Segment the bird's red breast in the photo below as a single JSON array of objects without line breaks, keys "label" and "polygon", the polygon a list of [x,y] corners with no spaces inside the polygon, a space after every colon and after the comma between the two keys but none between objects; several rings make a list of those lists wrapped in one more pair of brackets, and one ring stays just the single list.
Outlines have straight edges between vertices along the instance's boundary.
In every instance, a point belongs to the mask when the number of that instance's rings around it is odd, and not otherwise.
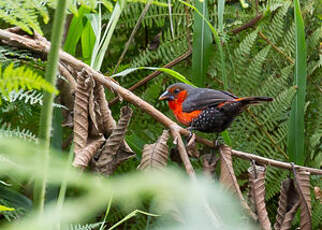
[{"label": "bird's red breast", "polygon": [[186,126],[189,126],[190,124],[194,118],[198,117],[201,112],[201,110],[196,110],[192,112],[188,113],[182,111],[182,104],[188,95],[186,90],[182,90],[184,91],[181,91],[175,99],[175,100],[168,101],[169,108],[172,110],[177,120],[181,123]]}]

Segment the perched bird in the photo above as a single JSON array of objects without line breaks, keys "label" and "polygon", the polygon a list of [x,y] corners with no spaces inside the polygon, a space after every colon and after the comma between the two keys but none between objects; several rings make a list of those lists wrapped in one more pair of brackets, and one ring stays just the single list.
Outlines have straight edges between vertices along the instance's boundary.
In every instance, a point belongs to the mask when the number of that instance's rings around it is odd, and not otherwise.
[{"label": "perched bird", "polygon": [[236,116],[240,114],[248,105],[271,101],[273,100],[273,98],[267,97],[237,97],[230,93],[225,91],[209,89],[207,88],[198,88],[182,83],[177,83],[169,86],[165,92],[159,97],[159,100],[167,100],[169,107],[173,112],[177,120],[184,125],[189,127],[190,130],[197,130],[209,133],[219,133],[228,128]]}]

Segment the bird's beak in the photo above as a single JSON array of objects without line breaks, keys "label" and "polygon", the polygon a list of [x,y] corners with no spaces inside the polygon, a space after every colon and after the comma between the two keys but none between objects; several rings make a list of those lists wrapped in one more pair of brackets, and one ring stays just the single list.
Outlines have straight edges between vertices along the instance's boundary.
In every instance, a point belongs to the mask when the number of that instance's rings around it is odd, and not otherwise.
[{"label": "bird's beak", "polygon": [[174,100],[174,96],[170,95],[171,94],[167,91],[166,91],[160,95],[159,100],[168,100],[169,101]]}]

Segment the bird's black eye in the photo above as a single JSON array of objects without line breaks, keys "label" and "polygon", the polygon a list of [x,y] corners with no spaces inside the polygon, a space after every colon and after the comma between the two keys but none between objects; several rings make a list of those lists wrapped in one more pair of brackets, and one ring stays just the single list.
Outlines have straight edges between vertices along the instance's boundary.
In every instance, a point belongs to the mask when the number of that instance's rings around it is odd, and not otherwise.
[{"label": "bird's black eye", "polygon": [[177,87],[174,91],[174,94],[178,94],[181,90],[178,88]]}]

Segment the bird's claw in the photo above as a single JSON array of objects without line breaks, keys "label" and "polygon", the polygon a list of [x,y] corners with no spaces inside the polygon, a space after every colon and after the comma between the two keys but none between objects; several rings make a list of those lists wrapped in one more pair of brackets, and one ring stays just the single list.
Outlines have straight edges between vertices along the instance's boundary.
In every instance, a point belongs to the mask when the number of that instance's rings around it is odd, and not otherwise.
[{"label": "bird's claw", "polygon": [[218,150],[220,146],[222,143],[217,139],[216,139],[213,141],[214,149]]}]

